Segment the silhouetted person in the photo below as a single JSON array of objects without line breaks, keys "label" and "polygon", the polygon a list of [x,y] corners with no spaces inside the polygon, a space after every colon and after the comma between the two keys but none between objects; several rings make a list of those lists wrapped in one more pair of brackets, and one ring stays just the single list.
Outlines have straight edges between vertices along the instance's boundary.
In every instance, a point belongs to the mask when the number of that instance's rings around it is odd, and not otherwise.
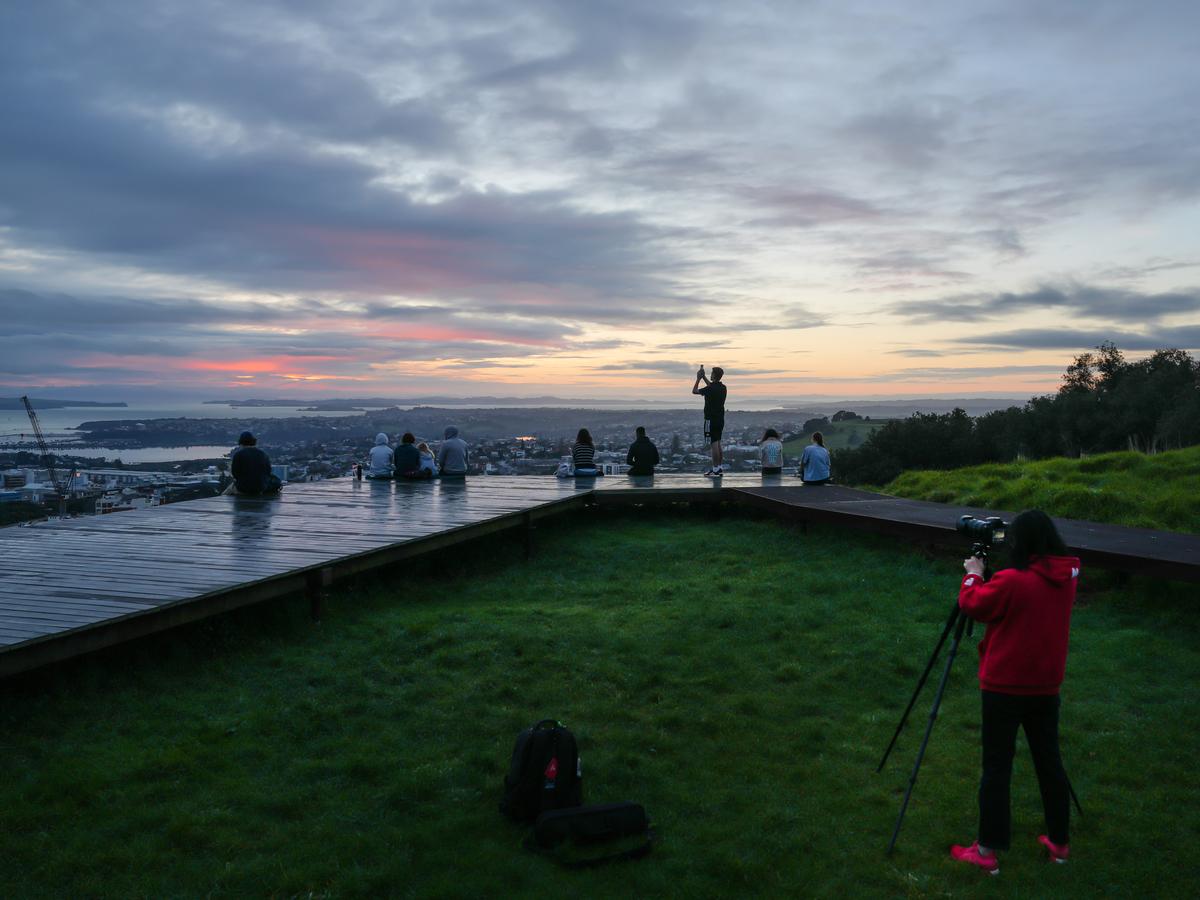
[{"label": "silhouetted person", "polygon": [[468,446],[464,440],[458,437],[458,428],[453,426],[448,426],[444,431],[444,439],[438,454],[438,464],[440,475],[444,477],[462,477],[466,475],[468,464]]},{"label": "silhouetted person", "polygon": [[647,436],[644,426],[637,426],[636,431],[636,439],[627,452],[626,463],[631,467],[628,474],[632,476],[653,476],[655,467],[660,462],[660,456],[656,446]]},{"label": "silhouetted person", "polygon": [[829,481],[831,474],[830,454],[823,444],[823,435],[819,432],[814,432],[812,436],[812,443],[803,450],[800,465],[800,475],[805,485],[824,485]]},{"label": "silhouetted person", "polygon": [[408,479],[430,478],[433,474],[432,468],[428,470],[422,470],[421,455],[416,445],[415,435],[406,432],[401,438],[401,442],[396,451],[395,465],[397,477]]},{"label": "silhouetted person", "polygon": [[[703,364],[697,373],[692,393],[705,396],[704,425],[705,440],[710,443],[712,466],[704,475],[718,477],[723,475],[722,463],[723,459],[720,441],[723,433],[727,387],[722,382],[724,371],[721,367],[713,367],[711,381],[706,377]],[[703,380],[705,387],[699,387]]]},{"label": "silhouetted person", "polygon": [[277,493],[281,488],[282,484],[279,478],[272,473],[270,460],[267,454],[256,446],[257,440],[251,432],[245,431],[239,436],[238,447],[232,452],[230,469],[234,480],[235,493],[242,495],[257,496]]}]

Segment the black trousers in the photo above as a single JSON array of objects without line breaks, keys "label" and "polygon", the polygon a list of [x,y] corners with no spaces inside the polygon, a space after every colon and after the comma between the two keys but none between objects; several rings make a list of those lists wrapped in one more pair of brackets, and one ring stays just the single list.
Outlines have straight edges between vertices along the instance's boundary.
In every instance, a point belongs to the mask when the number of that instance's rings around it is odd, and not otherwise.
[{"label": "black trousers", "polygon": [[1017,729],[1023,726],[1031,752],[1042,799],[1048,838],[1056,844],[1067,845],[1069,834],[1069,786],[1061,758],[1058,740],[1058,716],[1060,701],[1059,695],[1041,695],[1025,696],[982,691],[982,776],[979,791],[979,844],[998,850],[1009,849],[1011,832],[1010,787]]}]

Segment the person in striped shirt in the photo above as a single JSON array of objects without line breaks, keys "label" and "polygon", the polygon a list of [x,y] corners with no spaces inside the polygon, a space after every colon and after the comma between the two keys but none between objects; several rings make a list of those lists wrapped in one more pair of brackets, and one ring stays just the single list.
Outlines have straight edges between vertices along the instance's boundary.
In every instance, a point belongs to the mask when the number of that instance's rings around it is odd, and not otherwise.
[{"label": "person in striped shirt", "polygon": [[576,476],[595,476],[599,474],[595,462],[595,449],[593,440],[587,428],[581,428],[577,435],[576,441],[572,449],[572,457]]}]

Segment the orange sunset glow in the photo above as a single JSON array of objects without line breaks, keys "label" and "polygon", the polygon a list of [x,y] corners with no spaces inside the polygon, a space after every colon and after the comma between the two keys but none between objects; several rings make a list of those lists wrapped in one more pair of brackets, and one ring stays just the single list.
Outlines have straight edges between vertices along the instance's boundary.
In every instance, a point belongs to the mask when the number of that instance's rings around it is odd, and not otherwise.
[{"label": "orange sunset glow", "polygon": [[1184,13],[1073,4],[1049,25],[1007,4],[867,8],[766,3],[750,13],[731,6],[623,8],[597,21],[583,9],[532,6],[513,16],[479,7],[469,28],[449,9],[389,21],[349,8],[334,24],[310,9],[279,6],[255,21],[242,9],[109,19],[87,6],[72,11],[74,44],[52,73],[22,34],[52,33],[61,23],[35,3],[12,17],[0,153],[0,382],[8,393],[55,386],[76,394],[213,396],[231,388],[246,396],[542,396],[687,402],[697,365],[725,367],[731,402],[795,405],[809,398],[987,396],[1020,399],[1055,390],[1073,357],[1111,340],[1135,361],[1160,348],[1200,349],[1200,217],[1193,155],[1195,58]]}]

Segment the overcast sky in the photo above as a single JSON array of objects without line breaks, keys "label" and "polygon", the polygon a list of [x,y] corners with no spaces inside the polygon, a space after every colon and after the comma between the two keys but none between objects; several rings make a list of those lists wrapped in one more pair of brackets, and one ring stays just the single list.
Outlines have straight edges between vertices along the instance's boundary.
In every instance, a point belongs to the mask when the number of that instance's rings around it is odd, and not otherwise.
[{"label": "overcast sky", "polygon": [[686,398],[697,363],[726,367],[732,398],[999,393],[1020,396],[1053,389],[1070,358],[1106,339],[1135,355],[1159,347],[1200,348],[1200,8],[1194,0],[985,2],[532,2],[63,2],[0,4],[0,390],[121,395],[153,390],[213,396],[485,394]]}]

